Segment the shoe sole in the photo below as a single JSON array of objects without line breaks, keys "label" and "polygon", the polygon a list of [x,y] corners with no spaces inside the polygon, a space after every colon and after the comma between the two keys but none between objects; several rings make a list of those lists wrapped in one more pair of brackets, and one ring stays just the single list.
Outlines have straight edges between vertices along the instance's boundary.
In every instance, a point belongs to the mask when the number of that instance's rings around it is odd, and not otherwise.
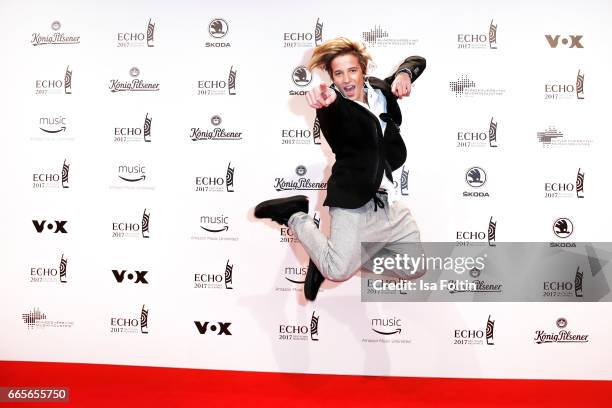
[{"label": "shoe sole", "polygon": [[[301,202],[305,201],[308,205],[308,198],[303,195],[296,196],[287,198],[273,199],[261,202],[255,207],[254,214],[256,218],[269,218],[265,213],[268,208],[276,205],[280,203],[287,204],[292,204]],[[262,212],[264,213],[262,216]]]},{"label": "shoe sole", "polygon": [[[320,287],[325,280],[325,277],[321,273],[314,263],[310,259],[307,274],[305,278],[304,291],[305,298],[308,300],[313,301],[315,300],[319,291]],[[318,279],[317,276],[320,276],[321,279]]]}]

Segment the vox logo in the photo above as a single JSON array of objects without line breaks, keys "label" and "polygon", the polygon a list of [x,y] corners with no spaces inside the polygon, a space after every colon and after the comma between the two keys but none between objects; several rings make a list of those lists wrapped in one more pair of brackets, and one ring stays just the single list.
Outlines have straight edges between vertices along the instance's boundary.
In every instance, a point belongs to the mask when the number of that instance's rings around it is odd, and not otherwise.
[{"label": "vox logo", "polygon": [[112,272],[114,276],[118,283],[122,283],[126,278],[134,283],[138,283],[147,284],[149,283],[145,276],[149,271],[140,271],[136,270],[128,273],[127,270],[121,270],[121,271],[113,269]]},{"label": "vox logo", "polygon": [[66,227],[67,221],[63,220],[56,220],[52,222],[48,222],[47,220],[32,220],[33,224],[35,228],[38,233],[42,233],[45,229],[51,230],[55,233],[67,233]]},{"label": "vox logo", "polygon": [[546,40],[551,48],[557,48],[560,42],[564,46],[571,48],[584,48],[581,42],[583,35],[571,35],[562,37],[561,35],[545,35]]},{"label": "vox logo", "polygon": [[217,322],[215,323],[194,321],[195,325],[197,329],[200,334],[205,334],[210,331],[211,332],[218,332],[217,335],[232,335],[229,329],[231,322]]}]

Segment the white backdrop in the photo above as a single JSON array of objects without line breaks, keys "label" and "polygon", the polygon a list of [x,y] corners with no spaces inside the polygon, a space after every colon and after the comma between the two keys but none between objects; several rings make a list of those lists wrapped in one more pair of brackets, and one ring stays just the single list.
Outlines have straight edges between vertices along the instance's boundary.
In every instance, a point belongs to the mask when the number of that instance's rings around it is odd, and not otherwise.
[{"label": "white backdrop", "polygon": [[[322,23],[322,40],[343,36],[364,40],[363,33],[378,28],[388,36],[368,45],[377,65],[371,75],[386,77],[407,55],[425,56],[428,68],[415,84],[411,97],[400,102],[404,118],[402,133],[408,147],[408,203],[420,226],[423,241],[455,241],[457,231],[483,231],[494,216],[498,241],[557,241],[551,226],[559,216],[573,220],[572,241],[607,241],[611,225],[606,205],[610,200],[609,124],[611,7],[609,1],[463,2],[310,2],[299,5],[279,2],[83,2],[4,1],[0,4],[2,53],[0,172],[4,189],[0,218],[3,227],[1,256],[0,359],[99,363],[286,372],[461,377],[610,379],[612,329],[609,303],[361,303],[358,278],[341,284],[326,283],[316,302],[305,302],[301,286],[286,279],[302,280],[308,258],[287,230],[253,219],[252,207],[261,200],[297,192],[275,190],[275,178],[299,179],[294,170],[301,165],[312,182],[325,182],[334,159],[327,145],[306,137],[298,144],[284,144],[283,131],[312,131],[315,114],[302,96],[289,93],[306,89],[292,82],[293,69],[306,63],[314,45],[315,23]],[[586,344],[535,344],[535,331],[559,332],[555,322],[563,316],[573,333],[589,335]],[[583,197],[545,197],[545,182],[575,183],[578,169],[585,174]],[[497,146],[458,146],[458,132],[488,133],[491,117],[497,122]],[[494,344],[457,344],[456,330],[485,330],[488,318],[495,321]],[[198,95],[198,81],[227,81],[230,68],[236,72],[235,94]],[[134,66],[143,82],[159,84],[159,91],[110,92],[111,80],[131,81]],[[113,226],[123,222],[141,226],[144,211],[149,215],[149,236],[113,237]],[[191,140],[192,128],[210,132],[216,127],[240,134],[239,140]],[[465,171],[474,165],[487,171],[487,184],[477,191],[465,183]],[[139,134],[128,142],[114,137],[125,128],[143,128],[146,117],[151,118],[150,143]],[[578,72],[584,75],[584,92],[553,93],[546,99],[546,85],[575,85]],[[35,34],[78,37],[78,44],[31,44]],[[323,191],[307,191],[325,229],[329,226]],[[67,189],[55,182],[36,184],[33,177],[59,177],[64,162],[70,165]],[[219,191],[196,191],[197,177],[220,178]],[[71,95],[60,82],[55,94],[41,80],[63,81],[68,66],[72,74]],[[564,136],[547,147],[536,136],[552,126]],[[449,84],[463,76],[475,83],[460,96],[451,91]],[[216,18],[227,23],[227,35],[214,39],[207,27]],[[402,331],[389,337],[374,332],[381,319]],[[120,319],[136,319],[133,332],[118,332]],[[196,275],[204,274],[219,284],[197,287]],[[227,192],[227,166],[234,168],[233,192]],[[45,220],[53,226],[38,233],[33,224]],[[462,192],[485,191],[489,197],[464,197]],[[62,256],[67,262],[64,283],[58,271]],[[121,170],[119,166],[145,167],[144,173]],[[132,32],[137,40],[128,44],[118,38]],[[292,32],[306,35],[304,42],[290,40]],[[147,47],[146,34],[149,21],[155,26]],[[233,265],[230,284],[224,276],[227,265]],[[495,42],[488,35],[491,24],[497,26]],[[555,48],[545,36],[561,36]],[[328,78],[315,73],[311,85]],[[141,310],[148,311],[146,326],[141,323]],[[466,44],[465,35],[483,40]],[[56,219],[67,233],[56,232]],[[210,123],[216,114],[222,124]],[[45,315],[28,324],[38,312]]]}]

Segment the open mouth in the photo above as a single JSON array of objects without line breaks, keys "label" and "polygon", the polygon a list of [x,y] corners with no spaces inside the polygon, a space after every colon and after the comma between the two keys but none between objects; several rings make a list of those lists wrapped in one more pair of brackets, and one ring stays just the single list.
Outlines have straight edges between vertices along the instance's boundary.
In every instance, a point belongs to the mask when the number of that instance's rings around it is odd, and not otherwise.
[{"label": "open mouth", "polygon": [[348,96],[353,96],[355,91],[355,85],[344,86],[343,89],[344,93]]}]

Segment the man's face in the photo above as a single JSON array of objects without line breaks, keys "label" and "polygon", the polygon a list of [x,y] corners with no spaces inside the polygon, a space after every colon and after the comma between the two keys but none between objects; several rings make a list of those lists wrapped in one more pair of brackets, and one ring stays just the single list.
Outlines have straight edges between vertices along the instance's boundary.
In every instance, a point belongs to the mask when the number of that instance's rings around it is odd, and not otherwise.
[{"label": "man's face", "polygon": [[338,89],[349,99],[365,102],[364,85],[364,74],[362,70],[357,57],[352,54],[345,54],[335,57],[331,62],[332,80]]}]

